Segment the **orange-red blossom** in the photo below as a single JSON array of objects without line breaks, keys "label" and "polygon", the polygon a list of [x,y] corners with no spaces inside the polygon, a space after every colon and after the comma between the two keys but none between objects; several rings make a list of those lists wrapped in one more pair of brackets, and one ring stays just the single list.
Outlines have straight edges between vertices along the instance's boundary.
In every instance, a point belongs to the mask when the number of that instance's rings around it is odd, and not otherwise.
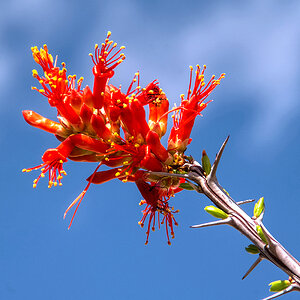
[{"label": "orange-red blossom", "polygon": [[[40,175],[34,180],[33,187],[35,187],[40,179],[48,174],[48,187],[61,185],[62,176],[67,174],[62,167],[69,159],[74,161],[97,162],[98,166],[94,172],[88,179],[88,185],[69,207],[66,212],[77,204],[70,226],[78,207],[91,183],[98,184],[117,178],[125,182],[135,182],[144,199],[140,204],[146,204],[140,224],[142,228],[148,217],[147,236],[146,243],[148,243],[150,229],[154,230],[155,224],[165,224],[168,244],[170,244],[169,234],[174,237],[173,224],[177,225],[174,216],[175,211],[169,204],[169,198],[181,190],[180,185],[182,181],[171,179],[159,179],[149,175],[148,171],[178,172],[186,160],[184,153],[191,140],[190,135],[195,119],[208,104],[204,101],[219,83],[224,74],[217,79],[213,78],[205,85],[204,78],[205,65],[202,71],[197,65],[194,82],[191,68],[190,79],[187,96],[181,95],[181,102],[179,106],[170,110],[168,99],[155,80],[142,89],[140,85],[140,74],[136,73],[127,91],[122,91],[108,82],[114,75],[114,69],[126,58],[122,51],[125,47],[121,47],[116,51],[117,44],[111,40],[109,31],[103,44],[95,46],[94,54],[89,54],[92,58],[94,79],[93,92],[88,86],[81,88],[83,77],[76,81],[76,76],[67,76],[67,71],[64,63],[59,68],[45,45],[39,51],[37,47],[32,48],[33,59],[43,68],[43,74],[39,75],[37,71],[33,69],[33,75],[41,85],[40,89],[33,87],[48,99],[49,104],[57,109],[58,122],[52,121],[30,110],[23,111],[23,116],[28,124],[51,133],[61,142],[58,147],[46,151],[42,157],[42,164],[22,171],[27,172],[37,169],[41,169]],[[173,126],[169,136],[167,149],[161,144],[161,139],[166,133],[169,113],[173,113]],[[106,165],[109,169],[102,171],[97,171],[101,165]],[[145,106],[149,109],[149,117],[146,118]]]}]

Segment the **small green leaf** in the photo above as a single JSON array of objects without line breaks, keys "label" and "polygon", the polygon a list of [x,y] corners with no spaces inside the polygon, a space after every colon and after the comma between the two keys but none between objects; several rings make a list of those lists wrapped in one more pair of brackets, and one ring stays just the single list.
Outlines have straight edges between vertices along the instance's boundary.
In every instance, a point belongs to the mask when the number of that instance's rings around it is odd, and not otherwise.
[{"label": "small green leaf", "polygon": [[257,202],[254,207],[254,217],[258,218],[264,210],[265,207],[264,202],[264,197],[261,197]]},{"label": "small green leaf", "polygon": [[211,171],[211,164],[208,156],[207,155],[205,150],[203,150],[202,155],[202,166],[207,176],[208,175],[209,175]]},{"label": "small green leaf", "polygon": [[217,218],[224,219],[226,219],[228,216],[229,215],[220,209],[214,206],[206,206],[204,209],[206,212]]},{"label": "small green leaf", "polygon": [[260,250],[253,244],[251,244],[246,247],[245,248],[246,251],[251,254],[259,254],[260,252]]},{"label": "small green leaf", "polygon": [[181,188],[187,190],[194,190],[194,189],[189,183],[185,182],[183,183],[182,183],[178,186]]},{"label": "small green leaf", "polygon": [[265,242],[267,244],[268,244],[267,240],[260,226],[258,224],[256,227],[256,230],[258,234],[264,243]]},{"label": "small green leaf", "polygon": [[277,292],[281,291],[285,289],[291,285],[291,282],[288,280],[280,280],[272,282],[268,285],[271,286],[270,289],[271,292]]}]

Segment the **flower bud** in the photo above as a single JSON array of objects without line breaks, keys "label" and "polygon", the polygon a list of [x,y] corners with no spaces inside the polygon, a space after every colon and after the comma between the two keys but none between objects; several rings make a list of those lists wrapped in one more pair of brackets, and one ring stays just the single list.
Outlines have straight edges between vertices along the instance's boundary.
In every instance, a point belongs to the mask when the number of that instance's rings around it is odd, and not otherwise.
[{"label": "flower bud", "polygon": [[228,216],[229,215],[220,209],[214,206],[206,206],[204,209],[206,212],[217,218],[224,219],[226,219]]}]

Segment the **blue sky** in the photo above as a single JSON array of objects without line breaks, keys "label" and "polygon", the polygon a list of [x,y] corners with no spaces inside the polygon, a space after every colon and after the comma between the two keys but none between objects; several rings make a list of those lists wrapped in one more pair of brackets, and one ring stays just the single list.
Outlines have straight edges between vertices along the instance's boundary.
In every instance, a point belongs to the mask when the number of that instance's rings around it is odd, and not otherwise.
[{"label": "blue sky", "polygon": [[[210,98],[215,99],[197,121],[192,134],[193,141],[188,150],[197,160],[204,148],[212,159],[226,136],[231,136],[219,170],[219,181],[237,201],[265,196],[266,208],[264,223],[292,254],[300,258],[300,244],[298,235],[300,204],[299,172],[300,100],[299,80],[300,72],[300,5],[298,1],[235,1],[99,1],[19,1],[0,4],[0,86],[2,94],[0,99],[2,127],[0,134],[2,167],[0,225],[0,299],[7,299],[203,299],[258,299],[268,295],[267,283],[279,279],[286,279],[286,275],[267,262],[263,262],[245,281],[240,279],[255,258],[244,251],[249,242],[238,233],[228,227],[193,230],[188,226],[212,220],[202,209],[210,202],[204,196],[191,192],[181,192],[171,202],[181,211],[176,218],[179,224],[172,245],[167,246],[164,230],[152,232],[149,245],[145,246],[145,231],[136,224],[141,218],[140,195],[134,185],[113,181],[100,186],[91,187],[80,208],[71,229],[67,230],[69,219],[63,220],[63,212],[85,186],[85,180],[95,168],[94,164],[68,163],[62,188],[48,190],[46,182],[40,182],[38,189],[32,189],[32,181],[37,174],[22,174],[21,169],[40,164],[42,152],[59,144],[54,137],[27,125],[20,114],[23,109],[30,109],[55,120],[55,112],[42,97],[30,89],[35,83],[30,71],[36,67],[31,55],[30,46],[47,44],[50,51],[57,54],[60,62],[65,60],[69,73],[84,77],[84,84],[92,84],[91,62],[88,53],[105,38],[107,30],[112,31],[112,39],[125,46],[126,61],[118,67],[113,83],[127,85],[136,71],[140,71],[143,86],[157,78],[172,103],[178,102],[180,93],[185,93],[188,85],[189,65],[207,64],[207,76],[226,72],[226,77]],[[244,209],[251,215],[253,206],[249,203]],[[296,295],[286,295],[286,299],[297,299]]]}]

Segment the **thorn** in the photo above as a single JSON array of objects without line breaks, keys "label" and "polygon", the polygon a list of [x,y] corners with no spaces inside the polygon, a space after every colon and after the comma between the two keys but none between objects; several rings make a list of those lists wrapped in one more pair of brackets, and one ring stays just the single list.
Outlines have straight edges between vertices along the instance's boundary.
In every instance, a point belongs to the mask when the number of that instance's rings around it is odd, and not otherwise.
[{"label": "thorn", "polygon": [[205,223],[197,225],[193,225],[189,227],[192,228],[201,228],[213,226],[220,225],[226,225],[224,224],[230,225],[232,220],[231,217],[228,217],[228,218],[221,220]]},{"label": "thorn", "polygon": [[269,300],[274,299],[290,292],[296,289],[291,285],[292,286],[287,287],[287,288],[272,295],[266,298],[265,298],[261,300]]},{"label": "thorn", "polygon": [[247,199],[249,200],[245,200],[237,202],[236,203],[237,205],[241,205],[253,202],[254,201],[256,200],[254,199]]},{"label": "thorn", "polygon": [[219,163],[225,147],[228,141],[230,136],[228,136],[225,140],[216,156],[216,158],[212,166],[211,171],[207,178],[207,181],[216,181],[216,174],[217,168]]},{"label": "thorn", "polygon": [[253,263],[249,269],[242,278],[243,281],[253,270],[264,258],[260,255],[259,256],[255,262]]}]

